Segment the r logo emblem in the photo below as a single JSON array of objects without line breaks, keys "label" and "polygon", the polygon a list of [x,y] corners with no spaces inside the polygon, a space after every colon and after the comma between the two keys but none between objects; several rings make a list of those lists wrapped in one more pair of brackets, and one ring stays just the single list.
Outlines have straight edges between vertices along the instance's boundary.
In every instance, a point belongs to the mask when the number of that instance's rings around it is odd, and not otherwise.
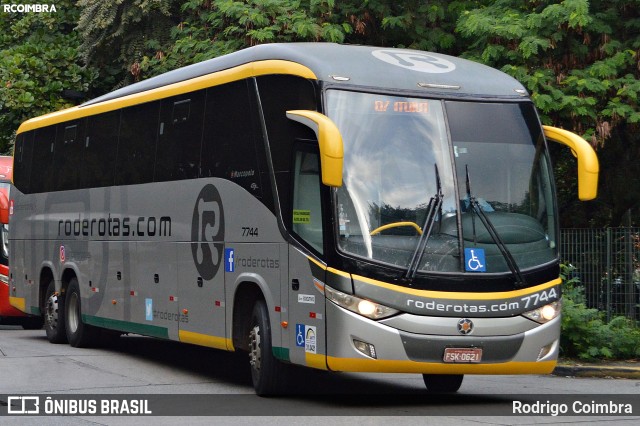
[{"label": "r logo emblem", "polygon": [[433,74],[447,73],[455,70],[456,66],[448,60],[440,56],[436,56],[425,52],[399,52],[392,50],[379,49],[372,52],[372,55],[378,59],[393,65],[419,72]]},{"label": "r logo emblem", "polygon": [[214,185],[208,184],[201,191],[196,201],[193,214],[192,225],[192,233],[191,237],[193,258],[197,269],[199,273],[204,280],[210,280],[215,276],[220,266],[222,260],[224,241],[224,216],[221,198],[217,190]]}]

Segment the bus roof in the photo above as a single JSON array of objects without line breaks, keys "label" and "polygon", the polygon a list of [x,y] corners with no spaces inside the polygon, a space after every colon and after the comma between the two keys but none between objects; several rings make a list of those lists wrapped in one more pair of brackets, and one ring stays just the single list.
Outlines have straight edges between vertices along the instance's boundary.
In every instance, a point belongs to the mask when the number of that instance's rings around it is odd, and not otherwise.
[{"label": "bus roof", "polygon": [[287,74],[344,85],[399,92],[422,92],[426,95],[441,96],[459,96],[479,98],[519,98],[528,95],[524,87],[515,79],[500,71],[472,61],[445,55],[415,50],[386,48],[328,43],[274,43],[259,45],[178,69],[122,88],[89,101],[79,106],[33,118],[23,123],[18,130],[18,134],[41,127],[171,96],[253,76],[272,74]]},{"label": "bus roof", "polygon": [[526,90],[518,81],[500,71],[478,63],[456,57],[423,51],[328,43],[275,43],[259,45],[172,71],[144,81],[128,86],[87,102],[83,106],[142,92],[258,61],[279,60],[300,64],[307,68],[320,80],[354,85],[397,90],[422,90],[426,92],[441,92],[482,97],[518,97],[526,95]]}]

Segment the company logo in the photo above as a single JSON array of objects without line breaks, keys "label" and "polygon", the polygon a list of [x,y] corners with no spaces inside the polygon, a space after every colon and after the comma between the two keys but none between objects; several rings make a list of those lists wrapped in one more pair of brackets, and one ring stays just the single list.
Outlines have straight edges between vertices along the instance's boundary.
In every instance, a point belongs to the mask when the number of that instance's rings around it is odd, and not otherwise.
[{"label": "company logo", "polygon": [[221,264],[223,255],[224,227],[224,214],[220,194],[214,185],[208,184],[201,191],[196,201],[193,213],[192,224],[192,254],[197,270],[204,280],[211,280],[216,274]]},{"label": "company logo", "polygon": [[7,414],[40,414],[40,402],[38,396],[8,396],[8,409]]},{"label": "company logo", "polygon": [[225,272],[234,272],[235,270],[234,253],[234,249],[232,248],[229,248],[225,249]]},{"label": "company logo", "polygon": [[419,72],[433,74],[447,73],[455,70],[456,66],[451,62],[443,58],[426,53],[405,51],[385,50],[376,50],[372,52],[373,56],[380,60],[393,65]]},{"label": "company logo", "polygon": [[457,325],[457,329],[459,333],[463,335],[467,335],[471,333],[472,332],[474,328],[474,324],[471,320],[467,318],[463,318],[458,321]]}]

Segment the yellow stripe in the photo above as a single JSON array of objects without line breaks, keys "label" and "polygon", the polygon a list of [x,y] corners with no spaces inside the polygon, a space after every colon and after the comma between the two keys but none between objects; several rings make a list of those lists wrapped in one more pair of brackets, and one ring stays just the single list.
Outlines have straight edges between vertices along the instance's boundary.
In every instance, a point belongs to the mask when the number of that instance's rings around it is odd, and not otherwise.
[{"label": "yellow stripe", "polygon": [[184,81],[119,98],[84,107],[74,107],[38,117],[22,123],[18,130],[18,134],[27,131],[67,121],[107,112],[134,105],[165,98],[218,85],[240,80],[251,77],[272,74],[284,74],[293,75],[309,79],[318,79],[309,68],[297,63],[281,60],[266,60],[254,62]]},{"label": "yellow stripe", "polygon": [[187,343],[219,349],[234,351],[233,343],[231,339],[221,337],[213,336],[183,330],[179,330],[179,341],[182,342]]},{"label": "yellow stripe", "polygon": [[541,291],[555,286],[561,284],[562,280],[559,278],[553,280],[536,286],[523,289],[503,292],[484,293],[476,292],[450,292],[423,290],[418,290],[395,285],[353,274],[338,270],[334,268],[324,266],[311,257],[307,256],[309,260],[315,263],[320,267],[332,273],[363,282],[393,291],[420,297],[436,299],[467,300],[488,300],[512,298],[526,295]]},{"label": "yellow stripe", "polygon": [[315,259],[309,256],[306,256],[308,259],[309,260],[316,264],[319,267],[324,270],[327,270],[327,266],[321,263]]},{"label": "yellow stripe", "polygon": [[327,363],[331,371],[363,372],[396,373],[448,374],[550,374],[556,366],[557,361],[527,362],[512,362],[492,364],[450,364],[421,362],[397,360],[385,360],[342,358],[327,356]]},{"label": "yellow stripe", "polygon": [[26,298],[12,297],[10,295],[9,300],[10,305],[20,310],[21,311],[26,313]]},{"label": "yellow stripe", "polygon": [[327,370],[327,357],[323,354],[319,354],[305,353],[306,366],[317,369]]},{"label": "yellow stripe", "polygon": [[353,275],[354,280],[360,281],[389,290],[402,293],[420,297],[436,299],[471,300],[488,300],[512,298],[526,295],[541,291],[555,286],[561,284],[561,279],[558,278],[549,282],[519,290],[500,292],[485,293],[473,292],[473,293],[420,290],[412,289],[386,283],[361,276]]},{"label": "yellow stripe", "polygon": [[328,269],[327,267],[327,271],[334,274],[342,276],[346,278],[351,279],[351,274],[329,267]]}]

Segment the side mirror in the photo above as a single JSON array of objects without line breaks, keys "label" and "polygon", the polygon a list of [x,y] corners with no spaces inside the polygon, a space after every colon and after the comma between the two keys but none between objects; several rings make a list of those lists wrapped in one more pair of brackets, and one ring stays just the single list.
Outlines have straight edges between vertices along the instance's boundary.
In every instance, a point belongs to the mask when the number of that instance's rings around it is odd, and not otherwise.
[{"label": "side mirror", "polygon": [[316,111],[304,110],[292,110],[286,112],[287,117],[292,120],[300,123],[312,129],[315,133],[319,143],[322,183],[328,186],[334,187],[338,187],[342,186],[343,167],[343,159],[344,155],[343,142],[340,132],[334,122],[326,116]]},{"label": "side mirror", "polygon": [[597,156],[595,152],[589,143],[579,136],[566,130],[549,126],[543,126],[544,133],[546,138],[555,142],[563,144],[569,147],[576,158],[578,163],[578,195],[580,200],[585,201],[595,199],[597,195],[599,168],[599,164]]},{"label": "side mirror", "polygon": [[9,222],[9,202],[5,193],[0,191],[0,224],[8,224]]}]

